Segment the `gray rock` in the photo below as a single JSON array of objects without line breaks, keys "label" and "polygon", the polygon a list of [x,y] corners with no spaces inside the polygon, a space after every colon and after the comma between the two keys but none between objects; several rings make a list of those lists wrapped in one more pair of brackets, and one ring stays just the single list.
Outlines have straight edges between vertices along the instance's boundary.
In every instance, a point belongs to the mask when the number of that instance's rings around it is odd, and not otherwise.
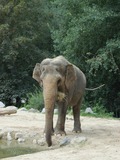
[{"label": "gray rock", "polygon": [[18,138],[18,142],[21,143],[25,142],[25,139],[23,138]]},{"label": "gray rock", "polygon": [[76,136],[75,138],[74,136],[73,140],[72,138],[70,144],[75,145],[76,144],[80,144],[86,141],[88,139],[85,137]]},{"label": "gray rock", "polygon": [[28,111],[25,107],[21,107],[23,108],[18,109],[18,111]]},{"label": "gray rock", "polygon": [[86,107],[85,113],[87,113],[94,114],[94,113],[90,107],[88,107],[87,109]]},{"label": "gray rock", "polygon": [[45,114],[45,108],[43,108],[41,112],[43,114]]},{"label": "gray rock", "polygon": [[41,140],[40,138],[37,142],[38,145],[43,146],[46,144],[45,141],[45,139],[43,137]]},{"label": "gray rock", "polygon": [[14,106],[7,106],[6,109],[11,110],[16,110],[17,112],[18,108]]},{"label": "gray rock", "polygon": [[[54,109],[54,114],[58,114],[58,109]],[[41,112],[43,114],[45,114],[45,108],[43,108]]]},{"label": "gray rock", "polygon": [[8,132],[7,135],[7,140],[10,141],[12,140],[12,137],[10,132]]},{"label": "gray rock", "polygon": [[61,140],[60,145],[60,147],[67,145],[70,143],[70,138],[66,137],[65,138]]},{"label": "gray rock", "polygon": [[1,100],[0,102],[0,108],[4,108],[5,106],[5,105]]},{"label": "gray rock", "polygon": [[37,144],[37,140],[35,138],[33,141],[33,144]]},{"label": "gray rock", "polygon": [[21,103],[25,104],[26,103],[26,99],[21,99]]},{"label": "gray rock", "polygon": [[18,138],[23,138],[23,134],[19,132],[15,133],[15,140],[20,139]]},{"label": "gray rock", "polygon": [[29,109],[29,112],[37,113],[40,112],[36,109],[33,108]]}]

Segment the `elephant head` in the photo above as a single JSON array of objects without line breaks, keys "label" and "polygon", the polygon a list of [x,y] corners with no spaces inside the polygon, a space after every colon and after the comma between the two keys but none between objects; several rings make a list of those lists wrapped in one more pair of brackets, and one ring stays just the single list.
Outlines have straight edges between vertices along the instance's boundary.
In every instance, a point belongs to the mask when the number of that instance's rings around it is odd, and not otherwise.
[{"label": "elephant head", "polygon": [[48,59],[48,58],[44,60],[40,63],[37,63],[33,71],[33,77],[43,88],[43,93],[45,109],[45,129],[46,141],[49,147],[50,146],[52,145],[51,136],[53,129],[53,115],[55,103],[58,101],[64,101],[65,97],[70,89],[74,84],[74,82],[76,78],[76,73],[75,73],[73,65],[66,60],[63,56],[59,56],[57,57],[52,59]]}]

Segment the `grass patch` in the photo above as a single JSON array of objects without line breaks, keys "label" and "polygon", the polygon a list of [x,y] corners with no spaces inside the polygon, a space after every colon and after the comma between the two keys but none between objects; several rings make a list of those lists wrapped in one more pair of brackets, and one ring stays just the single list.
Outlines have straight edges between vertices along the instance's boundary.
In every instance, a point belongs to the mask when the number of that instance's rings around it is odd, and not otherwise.
[{"label": "grass patch", "polygon": [[33,148],[21,147],[17,147],[3,148],[0,147],[0,159],[3,158],[12,157],[20,155],[34,153],[39,151],[39,149]]}]

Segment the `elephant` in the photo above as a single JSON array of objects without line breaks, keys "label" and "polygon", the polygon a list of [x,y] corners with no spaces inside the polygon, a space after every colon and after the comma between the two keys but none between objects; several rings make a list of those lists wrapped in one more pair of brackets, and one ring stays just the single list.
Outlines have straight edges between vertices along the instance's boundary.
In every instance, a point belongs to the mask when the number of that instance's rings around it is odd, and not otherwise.
[{"label": "elephant", "polygon": [[[80,112],[80,108],[86,85],[86,78],[83,72],[77,67],[73,64],[71,63],[61,55],[54,58],[48,58],[44,59],[41,63],[36,63],[36,64],[33,70],[33,75],[32,77],[42,86],[43,90],[43,94],[45,109],[45,135],[46,141],[49,148],[52,144],[52,139],[51,137],[54,132],[59,135],[66,134],[65,129],[65,125],[66,113],[69,105],[70,106],[71,106],[73,111],[74,123],[73,131],[76,132],[81,132]],[[55,104],[57,104],[58,108],[58,117],[55,129],[53,129],[53,116]]]}]

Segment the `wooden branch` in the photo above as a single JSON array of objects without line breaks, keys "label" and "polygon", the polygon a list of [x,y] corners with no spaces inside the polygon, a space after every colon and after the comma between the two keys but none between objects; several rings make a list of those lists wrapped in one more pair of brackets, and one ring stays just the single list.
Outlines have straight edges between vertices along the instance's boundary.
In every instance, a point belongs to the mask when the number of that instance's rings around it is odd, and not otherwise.
[{"label": "wooden branch", "polygon": [[3,115],[8,114],[8,115],[17,113],[17,108],[13,106],[9,106],[5,108],[0,108],[0,115]]}]

